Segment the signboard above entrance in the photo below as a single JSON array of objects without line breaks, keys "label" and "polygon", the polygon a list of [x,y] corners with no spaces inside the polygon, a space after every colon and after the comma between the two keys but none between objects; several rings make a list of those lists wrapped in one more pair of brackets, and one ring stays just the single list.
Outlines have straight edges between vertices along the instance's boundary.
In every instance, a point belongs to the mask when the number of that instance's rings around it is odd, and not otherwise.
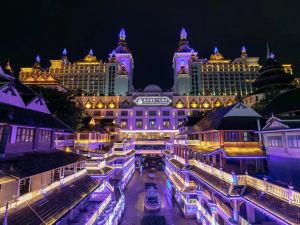
[{"label": "signboard above entrance", "polygon": [[135,98],[133,102],[137,105],[140,106],[165,106],[170,104],[171,102],[172,104],[172,99],[166,96],[143,96]]}]

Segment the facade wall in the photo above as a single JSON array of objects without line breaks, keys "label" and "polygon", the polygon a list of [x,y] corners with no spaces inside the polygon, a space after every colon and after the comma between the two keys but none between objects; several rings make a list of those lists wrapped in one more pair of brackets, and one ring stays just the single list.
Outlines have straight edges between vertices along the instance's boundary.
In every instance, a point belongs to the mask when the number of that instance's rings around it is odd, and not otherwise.
[{"label": "facade wall", "polygon": [[12,201],[16,198],[17,198],[18,192],[19,182],[18,180],[14,180],[14,181],[9,182],[2,184],[1,183],[0,200],[0,208],[6,205],[7,202],[11,202]]}]

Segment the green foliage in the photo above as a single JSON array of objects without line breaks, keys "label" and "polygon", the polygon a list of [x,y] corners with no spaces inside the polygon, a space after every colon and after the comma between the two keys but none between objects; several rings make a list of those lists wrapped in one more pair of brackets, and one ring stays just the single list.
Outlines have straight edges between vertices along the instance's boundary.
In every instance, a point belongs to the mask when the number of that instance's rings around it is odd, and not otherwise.
[{"label": "green foliage", "polygon": [[38,86],[32,86],[31,88],[38,93],[39,93],[46,99],[47,103],[47,105],[52,115],[56,116],[58,118],[73,129],[77,131],[80,127],[83,116],[83,112],[82,108],[78,107],[76,107],[75,98],[79,94],[75,91],[73,91],[61,92],[56,89],[50,88],[46,88]]},{"label": "green foliage", "polygon": [[271,88],[273,89],[266,89],[264,93],[265,95],[264,97],[253,105],[253,109],[258,112],[262,111],[262,109],[266,107],[279,93],[280,95],[280,90],[276,88]]}]

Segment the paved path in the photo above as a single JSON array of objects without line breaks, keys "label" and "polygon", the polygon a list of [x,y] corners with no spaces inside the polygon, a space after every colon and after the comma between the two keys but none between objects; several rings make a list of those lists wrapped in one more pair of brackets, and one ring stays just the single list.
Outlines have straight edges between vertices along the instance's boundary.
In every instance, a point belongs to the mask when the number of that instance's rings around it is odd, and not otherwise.
[{"label": "paved path", "polygon": [[[139,172],[135,172],[130,183],[128,185],[125,191],[125,214],[122,220],[121,225],[139,225],[142,218],[146,215],[161,215],[165,216],[168,225],[196,225],[195,219],[185,219],[179,209],[175,202],[172,202],[171,195],[167,188],[167,180],[165,174],[161,171],[156,171],[156,178],[154,179],[148,178],[148,174],[146,171],[142,176]],[[144,212],[144,201],[145,193],[144,184],[147,182],[156,182],[161,199],[161,208],[160,212]]]}]

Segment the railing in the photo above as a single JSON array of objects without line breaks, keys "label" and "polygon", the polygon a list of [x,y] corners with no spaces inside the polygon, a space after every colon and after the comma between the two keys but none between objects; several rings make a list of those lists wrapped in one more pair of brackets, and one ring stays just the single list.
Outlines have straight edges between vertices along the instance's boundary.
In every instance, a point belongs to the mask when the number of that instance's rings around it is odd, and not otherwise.
[{"label": "railing", "polygon": [[[78,172],[63,178],[62,178],[59,180],[52,183],[46,187],[36,191],[25,194],[16,198],[16,199],[13,203],[9,204],[9,209],[18,207],[28,201],[32,200],[32,199],[41,195],[53,189],[58,187],[63,184],[68,182],[76,178],[85,174],[86,173],[86,169],[85,169]],[[0,208],[0,213],[4,212],[5,210],[5,206],[4,206]]]},{"label": "railing", "polygon": [[[247,175],[236,175],[228,173],[214,167],[198,161],[194,159],[189,161],[189,165],[193,165],[206,172],[217,177],[222,180],[235,185],[247,185],[264,192],[282,200],[289,202],[292,204],[300,207],[300,192],[293,190],[293,187],[286,188],[261,179],[257,178]],[[175,155],[175,159],[184,164],[184,159]]]}]

